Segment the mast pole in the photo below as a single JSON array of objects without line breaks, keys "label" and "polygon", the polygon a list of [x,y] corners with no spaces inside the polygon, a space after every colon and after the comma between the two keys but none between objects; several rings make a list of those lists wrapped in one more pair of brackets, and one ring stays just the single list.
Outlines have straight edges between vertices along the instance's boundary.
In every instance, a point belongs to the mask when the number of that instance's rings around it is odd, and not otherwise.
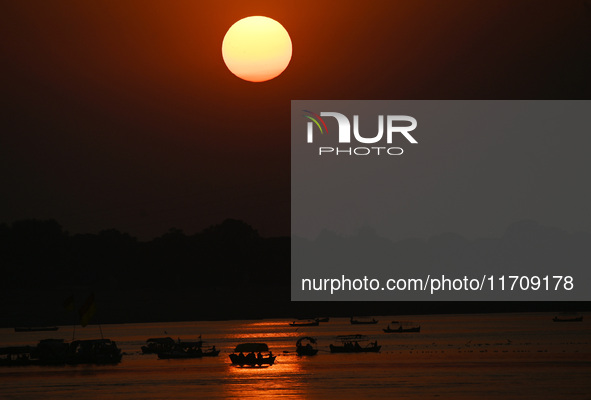
[{"label": "mast pole", "polygon": [[75,337],[76,326],[77,324],[76,311],[75,300],[73,300],[72,305],[73,303],[73,307],[72,311],[74,315],[73,322],[73,326],[72,341],[74,341]]}]

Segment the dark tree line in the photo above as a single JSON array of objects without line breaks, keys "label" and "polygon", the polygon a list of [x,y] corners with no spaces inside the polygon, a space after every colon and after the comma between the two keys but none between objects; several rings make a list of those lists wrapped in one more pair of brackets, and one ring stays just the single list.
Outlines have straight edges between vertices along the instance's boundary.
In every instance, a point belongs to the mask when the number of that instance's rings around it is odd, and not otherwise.
[{"label": "dark tree line", "polygon": [[228,287],[245,285],[256,287],[272,284],[289,286],[289,238],[262,238],[255,229],[241,221],[229,219],[190,236],[175,228],[150,241],[142,242],[126,233],[113,229],[102,231],[97,234],[69,234],[54,220],[28,220],[0,225],[0,262],[1,274],[0,287],[4,290],[16,289],[39,290],[80,286],[88,286],[98,289],[157,289],[165,287],[180,290],[216,286]]},{"label": "dark tree line", "polygon": [[[65,325],[77,322],[75,314],[65,312],[62,302],[69,296],[75,295],[78,307],[91,292],[96,293],[97,310],[96,319],[102,322],[135,322],[285,317],[289,318],[321,316],[385,315],[445,313],[583,310],[590,308],[587,302],[290,302],[290,267],[291,241],[289,237],[263,238],[249,225],[241,221],[229,219],[190,236],[175,228],[150,241],[140,241],[126,233],[112,229],[93,234],[69,234],[54,220],[29,220],[0,225],[0,326],[33,325]],[[445,268],[478,260],[494,263],[497,259],[518,261],[553,262],[555,254],[570,255],[560,259],[572,262],[586,259],[591,238],[587,233],[571,234],[530,223],[519,223],[509,228],[503,237],[497,239],[467,240],[455,234],[442,235],[425,240],[406,240],[393,243],[371,235],[355,239],[366,240],[390,253],[390,258],[400,264],[428,263],[435,259]],[[315,242],[295,241],[296,245],[347,248],[351,239],[324,233]]]}]

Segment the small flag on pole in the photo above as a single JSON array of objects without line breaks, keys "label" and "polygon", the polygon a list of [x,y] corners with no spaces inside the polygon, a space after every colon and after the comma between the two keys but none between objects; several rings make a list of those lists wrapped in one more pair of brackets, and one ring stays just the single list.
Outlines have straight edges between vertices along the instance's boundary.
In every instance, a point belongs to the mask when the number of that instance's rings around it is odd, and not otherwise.
[{"label": "small flag on pole", "polygon": [[71,295],[71,296],[64,300],[63,305],[64,308],[69,311],[74,311],[74,295]]},{"label": "small flag on pole", "polygon": [[82,327],[87,326],[90,320],[94,314],[96,310],[95,304],[94,293],[92,293],[83,305],[79,310],[80,322]]}]

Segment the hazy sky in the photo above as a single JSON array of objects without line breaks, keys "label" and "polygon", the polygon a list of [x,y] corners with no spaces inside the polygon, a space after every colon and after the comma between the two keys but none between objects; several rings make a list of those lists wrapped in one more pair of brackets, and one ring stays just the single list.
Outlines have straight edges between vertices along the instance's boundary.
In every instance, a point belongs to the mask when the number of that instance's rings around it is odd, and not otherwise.
[{"label": "hazy sky", "polygon": [[[191,233],[229,217],[243,219],[265,235],[289,234],[290,208],[290,99],[589,99],[591,16],[583,1],[435,1],[188,1],[103,1],[87,2],[54,0],[50,1],[0,1],[2,96],[0,150],[0,223],[26,218],[55,218],[72,232],[91,232],[114,227],[146,239],[176,227]],[[279,78],[262,84],[241,81],[227,70],[221,57],[221,43],[226,30],[238,19],[255,14],[277,19],[289,31],[293,44],[293,62]]]}]

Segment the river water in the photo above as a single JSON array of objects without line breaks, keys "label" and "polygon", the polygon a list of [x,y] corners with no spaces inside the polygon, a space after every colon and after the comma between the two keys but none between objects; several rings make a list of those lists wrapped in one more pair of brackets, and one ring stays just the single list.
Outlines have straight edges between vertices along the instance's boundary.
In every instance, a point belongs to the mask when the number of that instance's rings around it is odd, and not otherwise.
[{"label": "river water", "polygon": [[[125,354],[119,365],[40,366],[0,367],[0,399],[214,399],[237,398],[349,399],[382,398],[413,399],[591,399],[591,316],[586,316],[583,322],[553,323],[552,314],[540,313],[512,314],[405,316],[376,316],[377,325],[351,325],[348,318],[333,318],[317,327],[290,327],[285,319],[102,325],[104,337],[115,340]],[[219,357],[181,360],[159,360],[156,355],[142,355],[140,348],[148,338],[168,336],[188,341],[197,339],[201,334],[206,346],[214,345],[221,350]],[[231,366],[228,354],[240,342],[266,342],[277,357],[276,365],[266,368],[242,368]],[[363,334],[383,345],[380,353],[330,354],[328,345],[336,342],[336,335]],[[0,329],[0,346],[32,345],[45,338],[72,339],[72,327],[61,327],[57,332],[16,333],[11,329]],[[412,320],[421,324],[421,333],[383,333],[381,329],[394,319]],[[295,354],[295,341],[306,334],[318,339],[318,356],[300,357]],[[99,326],[90,325],[85,328],[76,327],[76,339],[100,338]]]}]

